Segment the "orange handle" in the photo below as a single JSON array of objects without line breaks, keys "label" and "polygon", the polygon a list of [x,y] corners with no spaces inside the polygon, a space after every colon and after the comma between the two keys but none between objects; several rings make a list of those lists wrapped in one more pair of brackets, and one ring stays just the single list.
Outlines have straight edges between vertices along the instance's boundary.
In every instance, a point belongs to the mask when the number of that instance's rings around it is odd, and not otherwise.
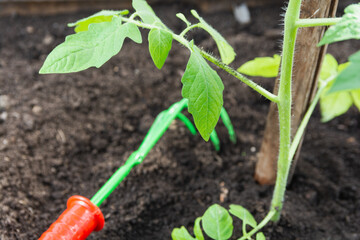
[{"label": "orange handle", "polygon": [[105,222],[101,210],[88,199],[84,197],[80,196],[72,196],[67,203],[67,208],[59,217],[49,228],[47,231],[42,234],[39,240],[81,240],[85,239],[94,231],[100,231],[103,227]]}]

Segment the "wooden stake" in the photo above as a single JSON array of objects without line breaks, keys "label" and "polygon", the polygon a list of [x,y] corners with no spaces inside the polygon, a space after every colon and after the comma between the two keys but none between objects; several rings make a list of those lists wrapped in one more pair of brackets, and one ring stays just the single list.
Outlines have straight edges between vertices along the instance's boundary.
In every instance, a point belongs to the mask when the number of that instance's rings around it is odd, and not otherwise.
[{"label": "wooden stake", "polygon": [[[320,72],[321,64],[326,52],[327,46],[317,47],[317,45],[324,33],[325,27],[317,27],[315,28],[305,28],[299,29],[296,45],[292,87],[293,87],[292,134],[294,136],[302,119],[312,100],[316,92],[317,84],[317,79]],[[272,103],[268,114],[264,136],[261,148],[258,156],[258,160],[255,171],[255,179],[261,184],[274,184],[276,177],[276,169],[279,145],[279,135],[278,116],[276,104]],[[336,12],[338,0],[320,0],[316,1],[310,0],[304,0],[302,5],[301,14],[301,18],[319,18],[334,17]],[[293,161],[292,172],[296,165],[302,143],[301,140]],[[276,85],[273,92],[277,93],[278,86]]]}]

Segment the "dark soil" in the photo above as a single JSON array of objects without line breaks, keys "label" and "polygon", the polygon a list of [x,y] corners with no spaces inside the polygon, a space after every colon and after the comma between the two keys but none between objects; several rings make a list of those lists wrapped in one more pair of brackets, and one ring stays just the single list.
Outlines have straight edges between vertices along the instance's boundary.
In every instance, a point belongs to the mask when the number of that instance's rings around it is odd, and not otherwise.
[{"label": "dark soil", "polygon": [[[181,78],[189,55],[187,50],[175,44],[162,71],[157,70],[151,61],[146,44],[138,45],[127,41],[120,53],[99,69],[92,69],[76,74],[39,76],[38,72],[47,54],[71,32],[65,25],[88,14],[68,16],[44,17],[13,17],[0,19],[0,93],[1,97],[0,154],[0,239],[37,239],[65,208],[67,198],[76,194],[91,197],[97,190],[140,144],[156,115],[181,98]],[[232,120],[238,137],[238,144],[230,144],[226,130],[221,122],[217,128],[222,144],[220,153],[215,152],[211,144],[203,141],[199,136],[193,137],[181,122],[176,121],[147,157],[143,164],[135,168],[121,185],[101,207],[106,219],[106,226],[101,232],[93,234],[89,239],[170,239],[172,228],[182,226],[191,227],[196,217],[202,215],[206,208],[214,203],[219,203],[226,207],[231,203],[241,204],[250,210],[258,220],[262,219],[268,210],[272,194],[272,186],[259,186],[253,178],[256,155],[261,143],[269,102],[230,76],[221,73],[225,85],[224,102]],[[285,206],[281,220],[277,226],[267,226],[264,231],[268,239],[360,239],[360,121],[358,111],[353,107],[347,114],[325,124],[320,123],[320,113],[316,112],[308,128],[298,166],[287,192]],[[239,26],[229,12],[203,16],[225,35],[238,54],[233,66],[238,66],[242,63],[257,56],[269,56],[280,51],[280,7],[252,9],[253,21],[252,26]],[[167,24],[179,32],[183,26],[174,16],[177,11],[187,12],[191,6],[170,6],[162,5],[155,8],[161,17],[169,17]],[[345,42],[331,46],[330,50],[341,63],[360,47],[358,42]],[[216,53],[215,46],[205,33],[200,32],[195,38],[197,43]],[[274,80],[259,80],[267,89],[272,89]]]}]

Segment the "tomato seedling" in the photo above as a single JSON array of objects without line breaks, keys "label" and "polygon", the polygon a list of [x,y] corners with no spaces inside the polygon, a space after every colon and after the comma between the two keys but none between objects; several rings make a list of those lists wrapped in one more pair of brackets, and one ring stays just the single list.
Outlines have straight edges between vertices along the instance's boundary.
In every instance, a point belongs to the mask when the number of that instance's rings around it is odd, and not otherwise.
[{"label": "tomato seedling", "polygon": [[[250,227],[253,228],[251,229],[264,227],[263,226],[259,226],[252,214],[248,210],[243,207],[239,205],[231,204],[229,210],[227,210],[219,205],[215,204],[208,208],[202,217],[198,217],[195,221],[194,226],[194,232],[195,238],[187,231],[185,227],[175,228],[172,232],[172,240],[205,240],[204,235],[201,227],[202,226],[206,235],[213,239],[230,239],[233,235],[233,219],[231,216],[232,215],[241,220],[242,222],[242,230],[244,235],[247,235],[247,228]],[[265,240],[265,235],[261,232],[256,233],[256,240]],[[243,237],[239,239],[248,239]],[[232,214],[230,216],[229,211]]]},{"label": "tomato seedling", "polygon": [[[194,10],[191,11],[197,22],[193,24],[189,22],[183,14],[179,13],[177,17],[185,23],[186,27],[181,33],[177,34],[167,27],[157,16],[149,5],[143,0],[133,0],[133,5],[135,12],[130,15],[129,11],[103,11],[68,25],[75,28],[76,33],[67,37],[64,42],[58,46],[50,53],[39,73],[65,73],[81,71],[91,67],[99,67],[120,51],[126,37],[137,43],[142,43],[142,37],[138,27],[150,30],[148,37],[150,55],[156,67],[160,69],[165,63],[172,46],[174,40],[187,48],[190,52],[190,58],[181,80],[183,84],[182,95],[188,102],[188,111],[192,114],[197,129],[205,140],[209,140],[221,114],[223,103],[223,92],[224,86],[217,72],[210,67],[207,61],[211,62],[247,85],[269,100],[277,104],[279,117],[280,141],[276,182],[270,209],[267,215],[259,224],[243,219],[243,224],[248,225],[254,228],[249,232],[243,226],[243,236],[239,239],[249,239],[270,221],[278,221],[282,210],[287,181],[294,152],[298,145],[317,100],[322,99],[322,106],[326,100],[326,94],[333,94],[343,90],[351,91],[352,101],[359,107],[359,94],[360,82],[359,74],[360,56],[359,52],[350,57],[350,65],[339,74],[331,74],[331,79],[324,77],[320,86],[319,93],[305,118],[294,139],[291,141],[291,119],[292,89],[291,85],[296,36],[299,28],[306,27],[328,26],[333,25],[326,33],[319,45],[349,39],[360,39],[360,4],[350,5],[345,11],[345,15],[340,18],[300,19],[301,0],[290,0],[284,18],[284,33],[282,54],[271,59],[266,59],[268,68],[270,63],[270,70],[263,67],[259,71],[265,76],[269,76],[278,70],[273,68],[280,66],[280,73],[279,90],[277,95],[270,92],[239,72],[244,70],[249,76],[250,66],[243,67],[238,71],[229,66],[236,56],[235,52],[225,39]],[[194,41],[187,39],[187,32],[197,28],[201,28],[210,34],[215,41],[220,53],[220,60],[199,47],[195,45]],[[205,223],[208,215],[205,213],[201,221],[206,232],[213,239],[227,239],[231,237],[229,227],[224,230],[218,219],[214,222]],[[211,207],[209,211],[220,214],[226,221],[231,222],[229,217],[218,205]],[[212,226],[217,227],[221,231],[225,232],[225,236],[211,232]],[[177,238],[175,233],[173,239],[194,239],[191,237]],[[197,230],[196,239],[204,239]],[[332,118],[327,115],[323,118],[324,122]],[[256,239],[264,239],[263,235],[258,234]],[[256,64],[252,68],[257,70],[260,64]],[[235,209],[229,211],[236,216]],[[244,216],[244,210],[237,208]],[[336,71],[340,72],[340,67],[336,67]],[[199,226],[200,219],[194,225]]]}]

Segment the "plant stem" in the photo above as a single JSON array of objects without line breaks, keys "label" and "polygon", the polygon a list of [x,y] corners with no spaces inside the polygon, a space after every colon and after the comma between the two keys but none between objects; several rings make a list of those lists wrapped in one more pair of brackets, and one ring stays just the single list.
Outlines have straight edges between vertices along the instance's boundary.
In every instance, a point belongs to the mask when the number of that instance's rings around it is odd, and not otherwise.
[{"label": "plant stem", "polygon": [[206,52],[202,50],[201,53],[204,58],[216,65],[225,71],[241,81],[262,95],[266,98],[273,102],[278,103],[279,100],[277,96],[265,89],[240,73],[226,64],[212,56]]},{"label": "plant stem", "polygon": [[296,21],[296,27],[309,27],[324,26],[328,26],[337,24],[342,18],[316,18],[314,19],[300,19]]},{"label": "plant stem", "polygon": [[[202,56],[206,59],[219,67],[227,72],[247,85],[262,95],[266,98],[276,103],[278,102],[278,97],[254,82],[226,64],[212,56],[206,52],[204,50],[200,49]],[[174,33],[168,29],[165,29],[161,28],[162,30],[166,31],[172,35],[173,39],[174,39],[192,51],[189,45],[189,41],[182,36]],[[160,27],[154,25],[146,24],[142,22],[124,17],[121,18],[125,22],[130,22],[135,24],[140,27],[148,29],[158,28],[160,29]],[[197,24],[193,25],[191,26],[197,26],[195,25]]]},{"label": "plant stem", "polygon": [[184,29],[179,35],[179,36],[184,37],[188,31],[189,32],[191,30],[200,26],[200,24],[194,24],[192,25],[191,25]]},{"label": "plant stem", "polygon": [[305,131],[306,127],[315,108],[322,94],[328,85],[333,79],[334,81],[335,76],[333,76],[322,82],[320,83],[321,87],[318,88],[317,92],[302,121],[295,135],[292,143],[290,149],[289,160],[291,161],[293,158],[300,142],[302,136]]},{"label": "plant stem", "polygon": [[131,15],[129,18],[130,20],[134,20],[136,16],[137,17],[140,16],[136,13],[138,12],[135,12],[132,14]]},{"label": "plant stem", "polygon": [[247,233],[237,240],[243,240],[247,239],[256,233],[261,229],[270,221],[276,213],[276,211],[274,210],[270,210],[264,219],[253,229],[248,233]]},{"label": "plant stem", "polygon": [[278,221],[282,210],[287,181],[291,164],[289,160],[289,155],[291,140],[291,103],[292,101],[291,86],[293,62],[297,30],[296,22],[298,21],[300,14],[301,0],[290,0],[285,16],[284,40],[283,47],[281,71],[279,91],[278,113],[279,115],[280,134],[279,153],[277,169],[277,175],[271,207],[276,213],[271,220]]},{"label": "plant stem", "polygon": [[[248,234],[246,230],[246,225],[243,221],[242,228],[242,232],[243,236],[246,236]],[[248,238],[247,237],[247,239],[248,239]]]}]

